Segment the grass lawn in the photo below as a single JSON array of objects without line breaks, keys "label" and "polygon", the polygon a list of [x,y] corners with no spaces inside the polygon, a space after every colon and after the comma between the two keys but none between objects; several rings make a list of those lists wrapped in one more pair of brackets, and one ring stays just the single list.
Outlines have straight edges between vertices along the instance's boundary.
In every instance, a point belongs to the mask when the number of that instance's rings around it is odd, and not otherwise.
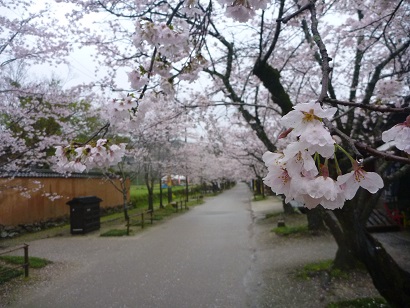
[{"label": "grass lawn", "polygon": [[[0,284],[7,282],[14,278],[21,276],[24,272],[22,268],[24,264],[24,256],[0,256]],[[35,269],[42,268],[51,263],[51,261],[42,258],[34,257],[29,257],[29,267]]]},{"label": "grass lawn", "polygon": [[[137,208],[143,208],[148,206],[148,191],[145,185],[131,185],[130,190],[130,200],[133,206]],[[173,201],[178,201],[181,199],[185,199],[185,195],[186,187],[184,186],[172,186],[172,197]],[[154,186],[153,197],[154,203],[159,205],[160,201],[160,187],[158,184]],[[164,205],[168,203],[168,188],[162,188],[162,200]],[[189,196],[190,198],[194,197],[195,193],[191,192],[195,189],[194,185],[189,187],[190,192]]]}]

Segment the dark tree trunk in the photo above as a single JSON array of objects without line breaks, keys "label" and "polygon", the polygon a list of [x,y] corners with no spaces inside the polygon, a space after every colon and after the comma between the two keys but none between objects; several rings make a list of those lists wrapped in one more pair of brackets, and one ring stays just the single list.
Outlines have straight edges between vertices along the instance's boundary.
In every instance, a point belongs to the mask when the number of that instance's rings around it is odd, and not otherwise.
[{"label": "dark tree trunk", "polygon": [[152,189],[148,190],[148,210],[153,210],[153,209],[154,205],[153,207],[154,202],[152,201],[154,201],[153,196],[153,189],[151,188]]},{"label": "dark tree trunk", "polygon": [[295,209],[293,208],[291,204],[285,202],[285,200],[282,196],[282,201],[283,209],[285,214],[291,214],[295,213]]},{"label": "dark tree trunk", "polygon": [[127,233],[125,234],[129,235],[130,231],[130,218],[128,214],[127,201],[127,191],[123,189],[123,205],[124,217],[126,224],[127,229]]},{"label": "dark tree trunk", "polygon": [[253,182],[255,182],[255,194],[260,195],[262,194],[261,187],[261,183],[260,179],[257,179]]},{"label": "dark tree trunk", "polygon": [[311,234],[318,234],[327,230],[322,218],[321,213],[321,211],[319,207],[318,207],[311,209],[306,212],[308,223],[308,229]]},{"label": "dark tree trunk", "polygon": [[262,197],[265,198],[265,186],[262,179],[261,180],[261,185]]},{"label": "dark tree trunk", "polygon": [[340,227],[339,223],[336,217],[332,211],[326,211],[322,208],[321,212],[323,220],[335,239],[338,247],[334,261],[334,267],[343,270],[349,270],[357,267],[359,263],[357,258],[354,253],[354,249],[351,244],[351,239],[354,235],[351,233],[354,232],[350,229],[347,230],[348,234],[343,231]]},{"label": "dark tree trunk", "polygon": [[163,191],[162,184],[162,180],[161,175],[159,180],[160,190],[160,207],[161,209],[164,208],[163,201]]},{"label": "dark tree trunk", "polygon": [[149,210],[153,210],[153,186],[154,180],[152,180],[150,179],[150,175],[146,170],[145,175],[145,181],[148,193],[148,208]]},{"label": "dark tree trunk", "polygon": [[370,198],[362,191],[352,200],[348,201],[342,209],[331,212],[326,212],[323,216],[338,245],[338,249],[335,261],[335,266],[342,268],[351,268],[357,265],[359,261],[366,266],[375,286],[380,293],[388,302],[391,306],[403,308],[410,307],[410,273],[403,270],[387,252],[382,245],[382,244],[372,237],[365,228],[365,224],[369,215],[368,208],[370,204],[375,204],[375,198]]},{"label": "dark tree trunk", "polygon": [[188,180],[188,176],[186,176],[186,179],[185,192],[186,197],[185,200],[187,203],[189,200],[189,187]]},{"label": "dark tree trunk", "polygon": [[171,203],[172,201],[172,187],[170,186],[168,186],[168,203]]},{"label": "dark tree trunk", "polygon": [[274,68],[264,61],[258,60],[255,64],[253,70],[253,74],[259,78],[262,82],[265,87],[271,95],[273,102],[279,106],[282,110],[282,115],[286,114],[292,110],[293,105],[287,93],[283,87],[280,81],[280,74],[278,70]]}]

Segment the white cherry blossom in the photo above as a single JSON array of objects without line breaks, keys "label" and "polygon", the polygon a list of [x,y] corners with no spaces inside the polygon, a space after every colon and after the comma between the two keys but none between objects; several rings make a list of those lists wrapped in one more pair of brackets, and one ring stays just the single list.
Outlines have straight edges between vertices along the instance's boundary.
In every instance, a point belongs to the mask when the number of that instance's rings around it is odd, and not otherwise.
[{"label": "white cherry blossom", "polygon": [[337,194],[336,198],[334,200],[322,199],[320,204],[325,208],[328,209],[333,210],[338,208],[342,208],[346,200],[344,195],[342,190],[341,192]]},{"label": "white cherry blossom", "polygon": [[344,205],[345,199],[339,184],[331,178],[326,175],[322,175],[314,177],[309,177],[297,176],[292,178],[290,193],[292,194],[288,196],[288,201],[290,198],[304,204],[305,207],[311,209],[319,205],[319,204],[328,209],[340,208]]},{"label": "white cherry blossom", "polygon": [[270,168],[276,166],[280,166],[282,163],[282,161],[281,161],[284,157],[285,156],[281,153],[275,153],[268,151],[263,154],[262,158],[264,161],[267,167]]},{"label": "white cherry blossom", "polygon": [[305,176],[316,176],[318,173],[318,171],[314,161],[311,155],[307,150],[300,146],[300,142],[292,142],[284,151],[284,156],[281,160],[286,163],[286,167],[289,173],[293,176],[301,174]]},{"label": "white cherry blossom", "polygon": [[337,197],[341,190],[334,180],[329,177],[319,176],[308,182],[307,188],[307,192],[311,197],[316,199],[323,198],[327,200],[334,201]]},{"label": "white cherry blossom", "polygon": [[299,142],[303,144],[309,153],[312,155],[316,153],[320,154],[322,157],[329,158],[333,156],[334,152],[334,147],[335,141],[330,134],[327,128],[322,125],[316,125],[314,126],[308,126],[304,132],[300,135]]},{"label": "white cherry blossom", "polygon": [[299,104],[293,107],[294,110],[291,111],[283,117],[280,122],[286,127],[290,127],[293,128],[293,133],[300,134],[304,132],[308,127],[312,128],[316,126],[320,126],[323,127],[322,118],[331,119],[337,110],[336,108],[323,109],[319,103],[313,102],[311,103],[305,103]]}]

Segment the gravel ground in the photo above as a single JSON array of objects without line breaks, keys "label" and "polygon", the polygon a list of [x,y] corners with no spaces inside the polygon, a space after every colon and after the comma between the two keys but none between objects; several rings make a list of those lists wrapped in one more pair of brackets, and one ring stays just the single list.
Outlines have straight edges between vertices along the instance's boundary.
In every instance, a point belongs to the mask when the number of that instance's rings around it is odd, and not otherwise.
[{"label": "gravel ground", "polygon": [[[380,297],[379,293],[374,287],[369,276],[365,273],[355,273],[346,278],[331,279],[325,275],[319,275],[307,280],[296,278],[295,273],[297,269],[308,263],[324,260],[333,259],[335,255],[337,247],[331,235],[287,237],[277,236],[272,230],[276,225],[281,216],[266,217],[267,213],[281,212],[282,208],[281,201],[271,197],[266,200],[251,203],[251,213],[253,220],[250,230],[254,243],[252,276],[254,280],[249,286],[253,297],[251,306],[256,308],[267,307],[296,308],[300,307],[307,308],[312,307],[316,308],[325,307],[329,302],[364,297]],[[48,277],[57,276],[63,276],[71,271],[76,271],[76,264],[66,260],[60,260],[40,270],[32,270],[30,279],[19,278],[10,283],[0,285],[0,307],[8,307],[13,298],[22,296],[31,290],[39,290],[48,283]],[[305,220],[305,216],[301,214],[285,218],[285,223],[289,224]],[[64,231],[57,234],[63,239],[71,237]],[[400,255],[400,251],[392,246],[392,251]],[[379,237],[386,240],[389,235],[380,235]],[[18,243],[16,242],[5,243],[7,246]],[[43,234],[43,238],[54,235]],[[404,257],[403,262],[409,261]],[[90,236],[99,236],[91,234]]]},{"label": "gravel ground", "polygon": [[[365,272],[353,273],[347,278],[331,279],[325,275],[320,275],[307,280],[296,277],[296,271],[305,264],[334,258],[337,248],[335,241],[331,235],[312,236],[306,235],[285,237],[276,235],[272,230],[283,216],[276,216],[266,219],[266,214],[283,211],[281,201],[272,198],[267,200],[252,203],[254,219],[254,236],[257,249],[255,253],[256,261],[255,273],[259,278],[258,299],[254,307],[269,307],[294,308],[298,307],[309,308],[325,307],[329,302],[365,297],[381,297],[374,287],[370,277]],[[287,225],[302,223],[306,220],[305,215],[297,214],[284,218]]]}]

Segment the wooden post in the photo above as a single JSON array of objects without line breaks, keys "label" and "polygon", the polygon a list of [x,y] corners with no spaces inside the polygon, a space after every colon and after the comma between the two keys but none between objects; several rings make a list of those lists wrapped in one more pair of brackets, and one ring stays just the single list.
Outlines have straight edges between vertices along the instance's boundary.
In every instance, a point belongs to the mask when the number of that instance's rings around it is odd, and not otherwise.
[{"label": "wooden post", "polygon": [[144,228],[144,214],[142,211],[141,216],[141,228]]},{"label": "wooden post", "polygon": [[29,278],[29,260],[28,249],[29,245],[25,244],[24,245],[24,270],[26,279],[28,276]]}]

